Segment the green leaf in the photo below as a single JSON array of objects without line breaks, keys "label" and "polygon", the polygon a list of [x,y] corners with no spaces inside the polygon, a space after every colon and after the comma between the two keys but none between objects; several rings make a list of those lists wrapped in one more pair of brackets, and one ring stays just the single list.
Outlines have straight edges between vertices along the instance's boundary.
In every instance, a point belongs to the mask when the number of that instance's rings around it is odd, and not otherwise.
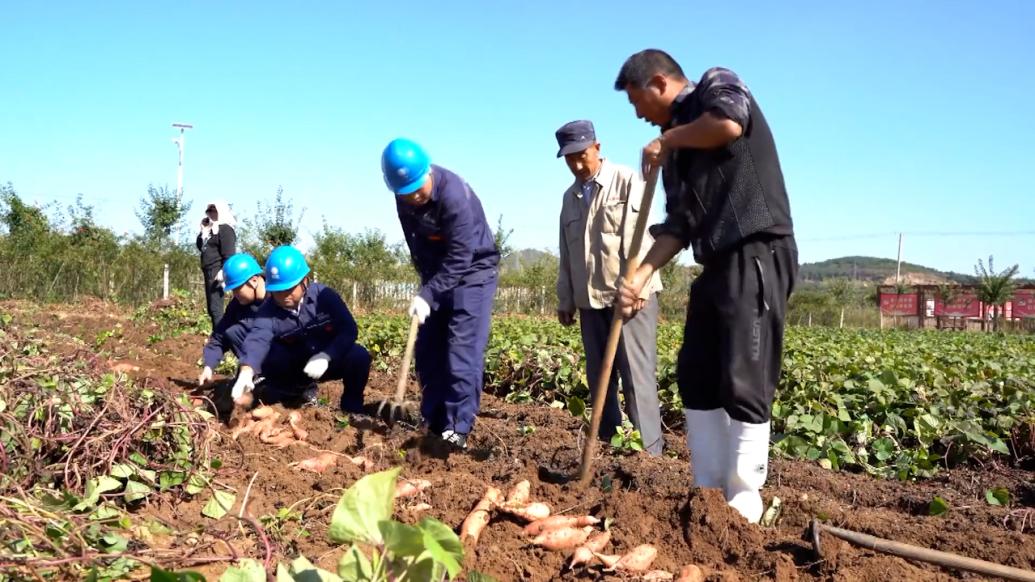
[{"label": "green leaf", "polygon": [[101,494],[116,490],[122,487],[122,483],[118,480],[109,476],[99,476],[88,481],[86,488],[86,495],[77,505],[73,507],[73,511],[81,511],[93,507],[98,501]]},{"label": "green leaf", "polygon": [[107,503],[104,503],[97,506],[95,510],[89,515],[89,519],[96,521],[105,521],[119,518],[121,514],[119,510]]},{"label": "green leaf", "polygon": [[291,562],[290,567],[290,572],[296,582],[344,582],[341,577],[316,567],[305,556],[300,556]]},{"label": "green leaf", "polygon": [[383,521],[378,524],[384,541],[384,546],[393,556],[401,557],[418,556],[423,550],[422,531],[416,527],[393,521]]},{"label": "green leaf", "polygon": [[185,488],[186,493],[190,495],[196,495],[207,488],[207,481],[200,473],[193,473],[188,480],[187,486]]},{"label": "green leaf", "polygon": [[420,523],[418,527],[422,531],[425,548],[434,560],[444,566],[448,572],[451,579],[458,575],[461,570],[461,563],[463,559],[463,547],[458,537],[451,528],[436,519],[426,517]]},{"label": "green leaf", "polygon": [[949,504],[942,498],[937,496],[930,502],[928,512],[930,516],[939,516],[947,513],[950,508]]},{"label": "green leaf", "polygon": [[111,532],[102,536],[101,540],[105,547],[106,551],[113,553],[123,553],[127,549],[129,540],[125,537],[113,532]]},{"label": "green leaf", "polygon": [[147,497],[152,491],[151,487],[136,481],[127,481],[124,494],[127,502],[131,503]]},{"label": "green leaf", "polygon": [[238,565],[227,568],[217,581],[219,582],[266,582],[266,573],[263,565],[253,559],[243,559],[238,562]]},{"label": "green leaf", "polygon": [[986,491],[986,500],[990,505],[999,506],[1008,506],[1010,499],[1010,495],[1008,490],[1004,488],[995,488]]},{"label": "green leaf", "polygon": [[288,569],[284,564],[280,563],[277,567],[275,582],[294,582],[294,579],[291,575]]},{"label": "green leaf", "polygon": [[233,506],[236,499],[236,495],[223,491],[215,491],[213,497],[207,502],[202,511],[203,515],[217,520],[223,517]]},{"label": "green leaf", "polygon": [[135,470],[132,466],[123,463],[112,466],[110,474],[112,477],[122,479],[127,479],[134,475]]},{"label": "green leaf", "polygon": [[482,573],[478,571],[471,571],[467,577],[467,582],[499,582],[497,579],[490,575]]},{"label": "green leaf", "polygon": [[369,580],[373,577],[373,569],[370,560],[359,550],[357,546],[353,545],[349,549],[339,560],[338,569],[338,574],[344,582],[357,582]]},{"label": "green leaf", "polygon": [[129,455],[129,459],[141,467],[148,467],[148,460],[143,455],[138,452],[134,452]]},{"label": "green leaf", "polygon": [[574,396],[568,398],[567,403],[567,408],[570,413],[577,418],[581,418],[584,414],[586,410],[586,404],[581,398]]},{"label": "green leaf", "polygon": [[384,542],[378,524],[391,518],[394,502],[394,490],[401,467],[395,468],[364,476],[345,491],[339,501],[333,513],[328,534],[332,541],[339,543],[361,542],[379,546]]},{"label": "green leaf", "polygon": [[164,471],[159,474],[159,490],[164,491],[182,484],[186,479],[186,474],[182,472],[174,472]]},{"label": "green leaf", "polygon": [[206,582],[204,577],[199,573],[191,571],[177,572],[170,572],[156,566],[152,566],[150,574],[150,582]]}]

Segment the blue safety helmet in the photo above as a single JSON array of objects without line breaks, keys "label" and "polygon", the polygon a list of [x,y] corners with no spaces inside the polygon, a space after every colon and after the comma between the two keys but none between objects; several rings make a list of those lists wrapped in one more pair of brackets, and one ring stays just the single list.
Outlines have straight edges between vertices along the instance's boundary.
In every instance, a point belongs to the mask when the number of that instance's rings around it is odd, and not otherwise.
[{"label": "blue safety helmet", "polygon": [[226,260],[223,266],[225,289],[231,291],[242,286],[254,276],[263,274],[263,270],[252,256],[246,253],[239,253],[233,255]]},{"label": "blue safety helmet", "polygon": [[279,246],[272,251],[265,264],[266,290],[273,292],[289,290],[302,281],[311,271],[302,252],[291,246]]},{"label": "blue safety helmet", "polygon": [[414,141],[402,137],[389,142],[382,155],[382,169],[385,182],[389,189],[397,195],[409,195],[421,187],[430,171],[430,159],[426,151]]}]

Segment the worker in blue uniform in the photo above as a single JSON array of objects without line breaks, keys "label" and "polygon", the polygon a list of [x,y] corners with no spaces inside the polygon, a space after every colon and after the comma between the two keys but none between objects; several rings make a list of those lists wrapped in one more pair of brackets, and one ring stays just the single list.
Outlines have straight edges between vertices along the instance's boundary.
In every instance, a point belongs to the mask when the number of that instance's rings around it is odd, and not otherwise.
[{"label": "worker in blue uniform", "polygon": [[246,253],[238,253],[229,257],[222,266],[225,290],[231,292],[233,296],[226,309],[224,314],[209,337],[203,349],[203,370],[199,376],[198,384],[203,385],[212,380],[214,370],[219,364],[226,352],[231,351],[239,360],[244,341],[253,326],[257,314],[267,295],[262,269],[254,258]]},{"label": "worker in blue uniform", "polygon": [[[357,343],[358,329],[355,320],[340,295],[333,289],[309,280],[310,269],[300,251],[290,246],[281,246],[272,251],[264,267],[266,287],[272,298],[260,308],[254,325],[244,342],[241,358],[241,369],[232,391],[235,402],[255,388],[258,399],[265,403],[282,402],[287,405],[316,403],[315,381],[341,379],[344,386],[339,408],[348,413],[363,413],[363,393],[368,379],[371,359],[367,350]],[[256,374],[261,374],[262,382],[256,382]]]},{"label": "worker in blue uniform", "polygon": [[421,416],[428,433],[457,449],[465,449],[480,406],[484,372],[484,352],[488,341],[491,316],[498,277],[499,252],[479,199],[468,184],[454,172],[431,163],[427,152],[415,142],[401,138],[390,142],[382,153],[382,169],[386,185],[396,196],[397,213],[413,263],[422,283],[407,312],[421,323],[415,349],[415,365],[422,388]]}]

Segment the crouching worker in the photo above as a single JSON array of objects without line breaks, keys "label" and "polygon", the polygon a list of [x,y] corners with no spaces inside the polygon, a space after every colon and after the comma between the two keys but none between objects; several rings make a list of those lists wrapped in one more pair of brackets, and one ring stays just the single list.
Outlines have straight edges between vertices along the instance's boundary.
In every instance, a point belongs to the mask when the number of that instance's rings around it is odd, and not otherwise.
[{"label": "crouching worker", "polygon": [[301,251],[289,246],[281,246],[273,250],[265,265],[265,283],[272,300],[266,301],[260,309],[253,327],[244,342],[241,358],[241,369],[232,391],[233,400],[240,402],[242,396],[254,389],[256,398],[266,404],[279,402],[287,406],[311,405],[316,403],[316,380],[342,380],[344,386],[339,408],[348,413],[363,413],[363,395],[372,359],[366,349],[357,343],[358,331],[355,320],[339,294],[329,287],[308,281],[310,270]]},{"label": "crouching worker", "polygon": [[199,377],[198,384],[203,385],[212,380],[214,370],[219,364],[226,352],[231,351],[239,360],[245,339],[253,327],[259,309],[266,297],[266,290],[262,269],[251,255],[244,253],[239,253],[229,257],[222,267],[226,290],[231,292],[233,296],[224,314],[208,339],[203,350],[203,358],[204,368]]}]

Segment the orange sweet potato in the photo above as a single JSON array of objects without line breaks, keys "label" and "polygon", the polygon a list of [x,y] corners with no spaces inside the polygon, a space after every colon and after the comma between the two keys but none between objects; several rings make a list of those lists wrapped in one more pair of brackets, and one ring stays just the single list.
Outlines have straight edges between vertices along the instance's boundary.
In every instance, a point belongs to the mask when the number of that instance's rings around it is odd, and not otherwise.
[{"label": "orange sweet potato", "polygon": [[583,544],[593,530],[592,526],[586,526],[582,528],[566,527],[548,530],[538,536],[533,540],[533,544],[543,547],[550,550],[558,550],[575,548]]},{"label": "orange sweet potato", "polygon": [[601,552],[611,539],[611,531],[606,531],[594,533],[582,546],[586,548],[592,552],[592,553]]},{"label": "orange sweet potato", "polygon": [[410,497],[415,496],[427,489],[431,486],[431,482],[423,479],[403,479],[398,482],[396,486],[395,493],[395,498],[406,497]]},{"label": "orange sweet potato", "polygon": [[506,504],[514,506],[520,506],[528,504],[530,498],[531,486],[530,482],[527,480],[522,480],[516,484],[506,497]]},{"label": "orange sweet potato", "polygon": [[319,473],[322,473],[335,464],[339,456],[333,453],[321,453],[318,456],[306,459],[297,463],[297,467],[303,470]]},{"label": "orange sweet potato", "polygon": [[550,516],[551,512],[550,506],[544,503],[534,502],[525,505],[517,506],[504,503],[499,505],[500,510],[511,514],[526,520],[532,522],[544,519]]},{"label": "orange sweet potato", "polygon": [[594,525],[601,521],[593,516],[551,516],[544,519],[538,520],[531,523],[524,528],[524,533],[534,536],[540,535],[546,531],[566,527],[580,527]]},{"label": "orange sweet potato", "polygon": [[489,486],[483,496],[465,519],[460,530],[460,538],[463,543],[468,544],[472,546],[476,545],[481,534],[491,517],[490,513],[493,508],[502,501],[502,493],[497,487]]},{"label": "orange sweet potato", "polygon": [[683,567],[680,572],[679,578],[676,579],[676,582],[704,582],[705,578],[703,571],[696,565],[690,564]]},{"label": "orange sweet potato", "polygon": [[636,547],[621,557],[609,570],[620,570],[628,572],[644,572],[648,570],[650,566],[656,558],[658,552],[656,548],[648,544],[644,544]]},{"label": "orange sweet potato", "polygon": [[301,425],[302,420],[301,415],[298,411],[291,411],[288,416],[288,423],[295,437],[300,441],[304,441],[308,438],[308,433]]}]

